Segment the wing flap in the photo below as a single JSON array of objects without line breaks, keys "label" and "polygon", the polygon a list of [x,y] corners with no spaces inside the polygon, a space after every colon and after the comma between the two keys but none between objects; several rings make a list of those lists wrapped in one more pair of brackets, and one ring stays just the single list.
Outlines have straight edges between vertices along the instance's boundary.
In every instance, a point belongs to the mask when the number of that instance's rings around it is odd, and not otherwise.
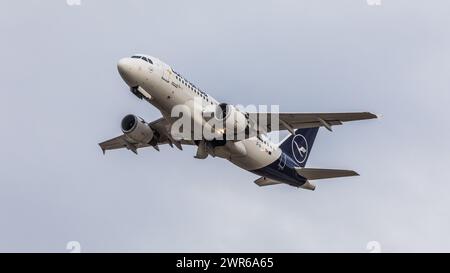
[{"label": "wing flap", "polygon": [[122,138],[123,138],[123,135],[105,141],[100,143],[99,144],[104,154],[106,150],[109,150],[122,148],[126,146]]},{"label": "wing flap", "polygon": [[309,180],[327,179],[330,178],[346,177],[353,176],[359,176],[359,174],[352,170],[327,169],[309,168],[296,168],[297,173],[303,177]]},{"label": "wing flap", "polygon": [[151,145],[146,144],[134,143],[130,140],[124,135],[119,136],[106,141],[99,143],[99,144],[104,154],[106,150],[112,150],[117,149],[126,148],[136,153],[138,148],[147,147]]}]

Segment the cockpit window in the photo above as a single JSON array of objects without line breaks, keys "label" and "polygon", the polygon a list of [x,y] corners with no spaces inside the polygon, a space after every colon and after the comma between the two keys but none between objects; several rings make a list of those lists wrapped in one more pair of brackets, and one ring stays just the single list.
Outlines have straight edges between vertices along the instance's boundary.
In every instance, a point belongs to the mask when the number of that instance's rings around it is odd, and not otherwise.
[{"label": "cockpit window", "polygon": [[144,61],[145,60],[151,64],[153,64],[153,63],[150,58],[148,58],[144,57]]},{"label": "cockpit window", "polygon": [[151,64],[153,64],[152,60],[144,56],[141,56],[135,55],[130,58],[132,58],[141,59]]}]

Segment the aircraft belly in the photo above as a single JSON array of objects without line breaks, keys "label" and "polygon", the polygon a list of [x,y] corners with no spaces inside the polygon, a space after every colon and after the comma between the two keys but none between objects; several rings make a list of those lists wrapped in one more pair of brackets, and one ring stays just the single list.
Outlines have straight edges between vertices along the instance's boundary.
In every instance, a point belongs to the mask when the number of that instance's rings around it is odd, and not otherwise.
[{"label": "aircraft belly", "polygon": [[229,160],[234,164],[246,170],[253,170],[262,168],[269,165],[275,161],[280,157],[281,153],[280,149],[276,149],[270,154],[256,145],[256,138],[251,138],[240,142],[245,145],[246,152],[246,156],[231,156]]}]

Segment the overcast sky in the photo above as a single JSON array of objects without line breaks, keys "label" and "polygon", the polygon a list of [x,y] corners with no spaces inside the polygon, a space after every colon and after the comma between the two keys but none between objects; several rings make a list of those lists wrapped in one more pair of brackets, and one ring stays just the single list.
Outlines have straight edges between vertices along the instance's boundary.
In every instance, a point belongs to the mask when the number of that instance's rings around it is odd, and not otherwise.
[{"label": "overcast sky", "polygon": [[[28,1],[2,1],[0,5],[0,82],[0,123],[2,128],[0,162],[0,251],[47,251],[66,252],[67,241],[79,241],[83,251],[238,251],[367,252],[366,246],[369,241],[379,241],[382,252],[450,251],[450,177],[449,173],[450,153],[450,1],[382,0],[381,6],[369,6],[365,0],[219,1],[141,1],[81,0],[81,6],[69,6],[65,0]],[[235,104],[279,104],[281,111],[316,112],[367,111],[383,114],[382,120],[356,122],[335,128],[333,133],[320,129],[308,163],[312,167],[355,169],[361,177],[319,181],[316,191],[312,192],[282,185],[260,188],[252,182],[258,177],[220,159],[194,160],[195,149],[187,147],[183,152],[163,146],[160,153],[152,149],[141,150],[139,156],[125,150],[108,152],[105,157],[96,143],[120,134],[120,120],[125,114],[134,113],[150,121],[161,117],[156,109],[131,94],[117,72],[117,59],[135,53],[146,53],[160,58],[219,101]]]}]

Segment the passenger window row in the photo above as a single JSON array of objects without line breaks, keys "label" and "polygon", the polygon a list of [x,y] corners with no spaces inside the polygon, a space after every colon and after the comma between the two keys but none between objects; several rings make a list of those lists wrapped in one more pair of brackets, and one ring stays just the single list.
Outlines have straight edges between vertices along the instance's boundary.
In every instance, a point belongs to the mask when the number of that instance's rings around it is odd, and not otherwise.
[{"label": "passenger window row", "polygon": [[193,84],[186,80],[178,73],[172,70],[175,74],[176,75],[176,79],[182,84],[184,85],[189,89],[200,96],[205,100],[208,102],[210,102],[211,105],[213,105],[213,101],[209,99],[208,95],[202,91]]}]

